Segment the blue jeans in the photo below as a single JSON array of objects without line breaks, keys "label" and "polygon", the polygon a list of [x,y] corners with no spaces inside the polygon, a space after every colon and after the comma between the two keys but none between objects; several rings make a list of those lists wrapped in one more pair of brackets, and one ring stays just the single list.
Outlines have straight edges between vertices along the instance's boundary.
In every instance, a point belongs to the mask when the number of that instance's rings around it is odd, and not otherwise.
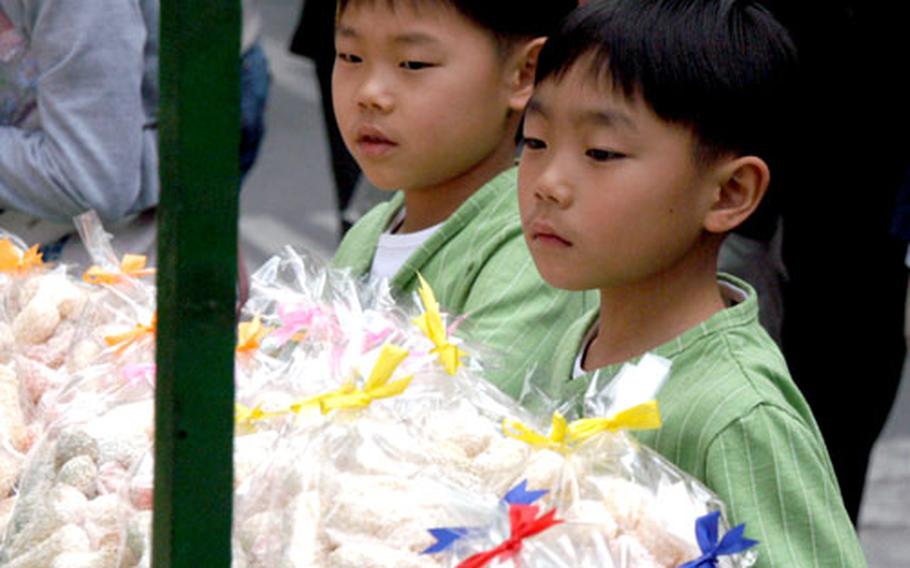
[{"label": "blue jeans", "polygon": [[258,41],[241,55],[241,72],[240,76],[241,94],[240,106],[241,114],[241,138],[239,162],[241,183],[248,172],[252,167],[257,157],[265,129],[264,115],[271,82],[268,64],[264,51]]}]

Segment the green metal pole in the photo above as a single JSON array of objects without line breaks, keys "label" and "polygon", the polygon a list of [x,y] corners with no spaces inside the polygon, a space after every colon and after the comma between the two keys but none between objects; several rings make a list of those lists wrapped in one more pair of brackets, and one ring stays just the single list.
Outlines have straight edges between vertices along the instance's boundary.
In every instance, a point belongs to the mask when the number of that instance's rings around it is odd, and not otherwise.
[{"label": "green metal pole", "polygon": [[161,109],[159,119],[161,198],[158,214],[158,314],[153,565],[157,567],[230,567],[233,409],[233,377],[238,198],[240,2],[211,0],[161,0],[160,63]]}]

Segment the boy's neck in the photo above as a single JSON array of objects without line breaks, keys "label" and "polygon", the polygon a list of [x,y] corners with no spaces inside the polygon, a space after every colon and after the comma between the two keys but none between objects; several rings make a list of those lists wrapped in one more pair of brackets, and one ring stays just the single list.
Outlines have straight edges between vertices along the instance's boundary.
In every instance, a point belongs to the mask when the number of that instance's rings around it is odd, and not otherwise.
[{"label": "boy's neck", "polygon": [[596,335],[586,353],[583,363],[584,370],[592,370],[631,359],[674,339],[687,330],[705,321],[725,307],[717,281],[717,246],[708,245],[703,249],[693,251],[693,255],[667,270],[648,279],[625,286],[601,289],[601,306]]},{"label": "boy's neck", "polygon": [[413,233],[444,222],[467,200],[478,190],[497,175],[514,165],[516,147],[513,142],[501,145],[487,157],[464,172],[454,177],[429,187],[408,189],[404,190],[405,218],[397,233]]}]

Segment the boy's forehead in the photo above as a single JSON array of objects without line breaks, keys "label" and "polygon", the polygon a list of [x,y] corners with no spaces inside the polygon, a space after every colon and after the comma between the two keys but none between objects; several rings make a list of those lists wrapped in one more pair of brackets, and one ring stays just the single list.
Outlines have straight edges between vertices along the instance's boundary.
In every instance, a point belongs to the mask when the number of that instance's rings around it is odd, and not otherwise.
[{"label": "boy's forehead", "polygon": [[548,118],[558,113],[567,117],[574,122],[615,127],[635,131],[643,113],[641,98],[636,96],[628,97],[620,90],[615,88],[609,79],[589,73],[587,66],[576,63],[562,75],[550,77],[535,86],[535,91],[526,108],[529,114],[536,114]]},{"label": "boy's forehead", "polygon": [[[404,45],[430,45],[439,43],[439,38],[431,32],[418,29],[412,29],[402,28],[399,33],[394,33],[388,38],[392,43]],[[336,29],[336,34],[340,37],[356,39],[364,33],[355,26],[340,21]]]},{"label": "boy's forehead", "polygon": [[397,48],[413,46],[434,47],[471,56],[470,54],[487,54],[491,57],[501,56],[500,46],[490,32],[459,12],[453,5],[446,2],[427,2],[404,0],[393,9],[387,0],[360,0],[356,4],[352,3],[343,12],[339,12],[335,29],[336,38],[363,41],[378,46]]},{"label": "boy's forehead", "polygon": [[443,1],[413,0],[348,0],[340,3],[337,18],[339,25],[350,13],[359,13],[375,15],[382,14],[393,16],[404,24],[410,21],[421,20],[438,20],[454,16],[458,14],[453,5]]},{"label": "boy's forehead", "polygon": [[587,52],[570,59],[540,82],[540,84],[555,83],[562,87],[599,93],[606,98],[620,98],[631,104],[640,98],[638,92],[625,92],[622,85],[618,84],[614,79],[609,57],[608,55],[591,52]]},{"label": "boy's forehead", "polygon": [[401,5],[393,6],[386,0],[361,0],[357,3],[350,5],[343,12],[339,12],[336,24],[336,34],[340,37],[356,38],[364,36],[382,37],[384,40],[407,45],[436,43],[456,30],[462,29],[466,26],[474,27],[473,23],[462,16],[448,3],[426,3],[408,0],[401,0]]},{"label": "boy's forehead", "polygon": [[589,102],[568,100],[557,100],[545,97],[534,97],[529,103],[527,109],[528,115],[539,116],[547,120],[567,120],[572,124],[578,127],[603,127],[635,133],[639,132],[639,125],[634,116],[624,108],[612,105],[608,102],[596,101]]},{"label": "boy's forehead", "polygon": [[422,5],[426,3],[426,0],[339,0],[338,7],[339,14],[350,7],[359,7],[366,6],[373,7],[377,6],[389,10],[394,11],[400,6],[404,6],[413,9],[417,9]]}]

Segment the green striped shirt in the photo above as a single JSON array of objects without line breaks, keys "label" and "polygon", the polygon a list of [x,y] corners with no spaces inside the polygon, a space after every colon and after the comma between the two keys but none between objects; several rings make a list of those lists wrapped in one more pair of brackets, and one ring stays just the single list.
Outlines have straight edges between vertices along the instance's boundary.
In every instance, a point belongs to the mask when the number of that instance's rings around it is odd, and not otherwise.
[{"label": "green striped shirt", "polygon": [[[732,524],[746,523],[746,536],[760,541],[758,567],[862,567],[866,565],[855,530],[845,510],[826,448],[808,405],[791,378],[781,352],[759,324],[755,291],[742,281],[722,274],[719,278],[748,292],[746,300],[715,315],[652,352],[672,360],[671,374],[657,397],[663,420],[661,429],[638,433],[637,438],[710,487],[724,500]],[[622,364],[611,365],[572,380],[573,365],[587,334],[596,323],[599,313],[593,309],[570,330],[561,344],[544,390],[561,400],[574,400],[582,395],[592,379],[604,384],[617,374]]]},{"label": "green striped shirt", "polygon": [[[567,328],[597,302],[597,294],[561,291],[548,286],[539,275],[524,241],[519,220],[517,197],[517,169],[513,168],[495,177],[465,201],[426,242],[412,254],[391,280],[392,288],[408,294],[418,289],[418,270],[432,287],[441,306],[450,314],[468,316],[462,328],[468,339],[495,350],[500,361],[488,375],[492,382],[511,396],[519,397],[527,370],[539,361],[548,361]],[[342,242],[333,260],[335,266],[351,268],[356,275],[369,274],[379,238],[403,207],[403,194],[399,192],[388,202],[376,206],[351,229]]]}]

